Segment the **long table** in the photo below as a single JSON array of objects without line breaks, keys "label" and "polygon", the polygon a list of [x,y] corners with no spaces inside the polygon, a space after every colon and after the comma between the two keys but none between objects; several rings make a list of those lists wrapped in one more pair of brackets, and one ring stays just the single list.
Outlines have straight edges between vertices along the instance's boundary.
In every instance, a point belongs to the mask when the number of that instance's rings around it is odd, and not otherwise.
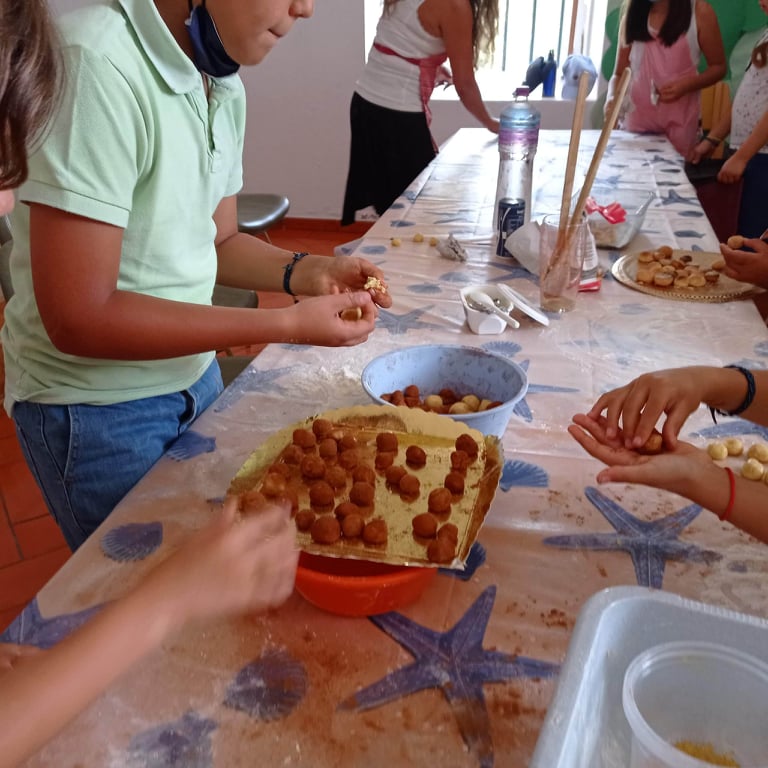
[{"label": "long table", "polygon": [[[463,129],[450,139],[436,158],[353,249],[383,267],[394,299],[367,343],[347,350],[270,344],[164,457],[4,633],[1,639],[49,647],[133,584],[189,532],[208,521],[246,457],[275,431],[326,409],[370,403],[359,382],[364,364],[389,349],[435,341],[480,346],[512,358],[526,370],[530,384],[503,437],[504,464],[499,487],[465,573],[439,573],[416,604],[374,620],[340,617],[318,610],[296,594],[276,613],[188,628],[117,683],[27,765],[32,766],[360,766],[523,766],[530,763],[579,610],[591,596],[611,586],[640,585],[767,618],[764,546],[680,497],[646,488],[596,485],[598,466],[565,432],[573,412],[588,410],[599,394],[647,370],[691,364],[766,366],[768,332],[750,299],[711,304],[658,298],[633,291],[609,276],[618,252],[599,252],[605,275],[600,291],[580,294],[577,308],[544,326],[525,319],[520,329],[488,337],[470,333],[457,295],[469,283],[505,281],[536,302],[537,280],[512,259],[495,256],[493,205],[498,158],[494,137],[480,129]],[[601,178],[642,185],[657,196],[630,251],[660,244],[705,251],[717,251],[717,241],[675,152],[663,138],[614,132],[601,165]],[[559,210],[569,132],[543,131],[535,164],[533,216]],[[701,443],[725,433],[766,440],[767,434],[736,418],[715,426],[703,408],[686,425],[684,437]],[[443,259],[428,240],[452,234],[466,247],[467,262]],[[243,707],[225,703],[238,675],[249,668]],[[579,169],[585,171],[598,134],[583,133]],[[416,679],[426,668],[438,683],[421,689]]]}]

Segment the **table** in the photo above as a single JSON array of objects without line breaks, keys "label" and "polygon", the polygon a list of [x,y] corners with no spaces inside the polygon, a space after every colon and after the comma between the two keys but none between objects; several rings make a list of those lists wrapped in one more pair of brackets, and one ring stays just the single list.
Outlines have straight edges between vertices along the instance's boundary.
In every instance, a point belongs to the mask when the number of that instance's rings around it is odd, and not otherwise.
[{"label": "table", "polygon": [[[349,619],[320,612],[296,594],[276,613],[186,629],[109,690],[27,765],[32,766],[337,766],[524,766],[530,762],[579,609],[591,595],[610,586],[639,584],[764,617],[768,616],[764,546],[679,497],[645,488],[596,485],[597,464],[564,431],[573,413],[587,409],[602,392],[647,370],[691,364],[766,366],[768,332],[751,300],[712,305],[671,301],[635,292],[606,276],[600,292],[581,294],[577,309],[544,327],[532,321],[493,337],[470,334],[458,300],[458,289],[471,282],[506,281],[535,301],[539,291],[532,276],[511,260],[494,256],[492,213],[497,160],[495,139],[482,129],[461,129],[429,166],[355,248],[384,269],[395,301],[366,345],[336,350],[281,344],[269,345],[153,469],[1,637],[47,647],[133,584],[190,530],[206,522],[248,454],[276,430],[325,409],[370,402],[358,383],[362,368],[373,356],[402,345],[443,342],[482,346],[515,359],[527,372],[530,384],[503,438],[505,461],[500,486],[464,575],[438,575],[418,602],[402,611],[405,640],[443,633],[451,661],[426,654],[415,666],[438,665],[447,684],[464,686],[462,695],[448,699],[438,687],[402,694],[414,678],[405,672],[388,695],[373,685],[414,662],[391,619]],[[679,160],[665,139],[614,132],[602,164],[600,176],[644,185],[659,195],[631,249],[641,249],[645,242],[713,251],[718,245]],[[534,216],[559,209],[569,132],[543,131],[536,160]],[[715,426],[703,408],[688,423],[684,436],[702,443],[716,435],[739,434],[748,439],[768,439],[766,432],[736,418]],[[427,241],[451,233],[466,246],[466,263],[444,260]],[[223,704],[238,674],[248,666],[253,681],[241,709]],[[585,170],[598,133],[584,132],[579,166]],[[369,709],[356,709],[351,697],[365,690]],[[606,270],[618,253],[599,254]]]}]

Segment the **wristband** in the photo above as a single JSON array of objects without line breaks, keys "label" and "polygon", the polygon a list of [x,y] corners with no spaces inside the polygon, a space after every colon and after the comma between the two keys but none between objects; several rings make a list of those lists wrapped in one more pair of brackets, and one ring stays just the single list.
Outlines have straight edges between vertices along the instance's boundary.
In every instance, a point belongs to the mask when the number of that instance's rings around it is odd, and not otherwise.
[{"label": "wristband", "polygon": [[716,147],[722,143],[722,139],[711,135],[707,135],[702,138],[703,141],[706,141],[712,144]]},{"label": "wristband", "polygon": [[729,479],[729,499],[728,504],[723,514],[718,516],[721,521],[727,521],[733,510],[735,502],[735,492],[736,488],[734,472],[730,467],[724,467]]},{"label": "wristband", "polygon": [[293,255],[292,260],[284,266],[283,287],[284,292],[294,297],[295,299],[295,295],[290,286],[290,282],[293,270],[297,263],[306,256],[309,254],[305,252],[294,252]]},{"label": "wristband", "polygon": [[750,407],[754,399],[756,392],[756,387],[754,377],[751,371],[738,365],[728,365],[724,368],[731,368],[738,371],[745,377],[747,384],[747,392],[741,404],[735,409],[731,411],[724,411],[710,406],[710,411],[714,422],[717,424],[715,414],[726,416],[735,416],[740,414]]}]

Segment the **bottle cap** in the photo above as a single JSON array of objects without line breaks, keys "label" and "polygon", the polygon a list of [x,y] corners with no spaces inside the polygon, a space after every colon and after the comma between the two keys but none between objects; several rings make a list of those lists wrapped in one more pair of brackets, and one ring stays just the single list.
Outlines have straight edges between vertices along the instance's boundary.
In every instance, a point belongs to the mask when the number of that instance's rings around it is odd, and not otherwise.
[{"label": "bottle cap", "polygon": [[516,88],[513,94],[515,98],[523,96],[527,97],[530,93],[530,89],[528,85],[521,85]]}]

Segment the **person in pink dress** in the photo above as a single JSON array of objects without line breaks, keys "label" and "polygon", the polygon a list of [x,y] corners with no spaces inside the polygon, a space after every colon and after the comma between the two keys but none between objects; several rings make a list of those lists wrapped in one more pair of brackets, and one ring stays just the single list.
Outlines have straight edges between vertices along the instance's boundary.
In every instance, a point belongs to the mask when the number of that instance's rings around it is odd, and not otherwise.
[{"label": "person in pink dress", "polygon": [[[620,22],[619,43],[614,74],[609,84],[605,107],[606,115],[612,107],[615,87],[627,66],[631,68],[632,78],[627,97],[626,111],[620,119],[619,127],[629,131],[665,134],[678,152],[685,157],[697,142],[700,114],[700,90],[722,79],[726,72],[726,59],[721,35],[715,12],[706,0],[630,0]],[[702,55],[707,65],[701,72],[698,68]]]}]

